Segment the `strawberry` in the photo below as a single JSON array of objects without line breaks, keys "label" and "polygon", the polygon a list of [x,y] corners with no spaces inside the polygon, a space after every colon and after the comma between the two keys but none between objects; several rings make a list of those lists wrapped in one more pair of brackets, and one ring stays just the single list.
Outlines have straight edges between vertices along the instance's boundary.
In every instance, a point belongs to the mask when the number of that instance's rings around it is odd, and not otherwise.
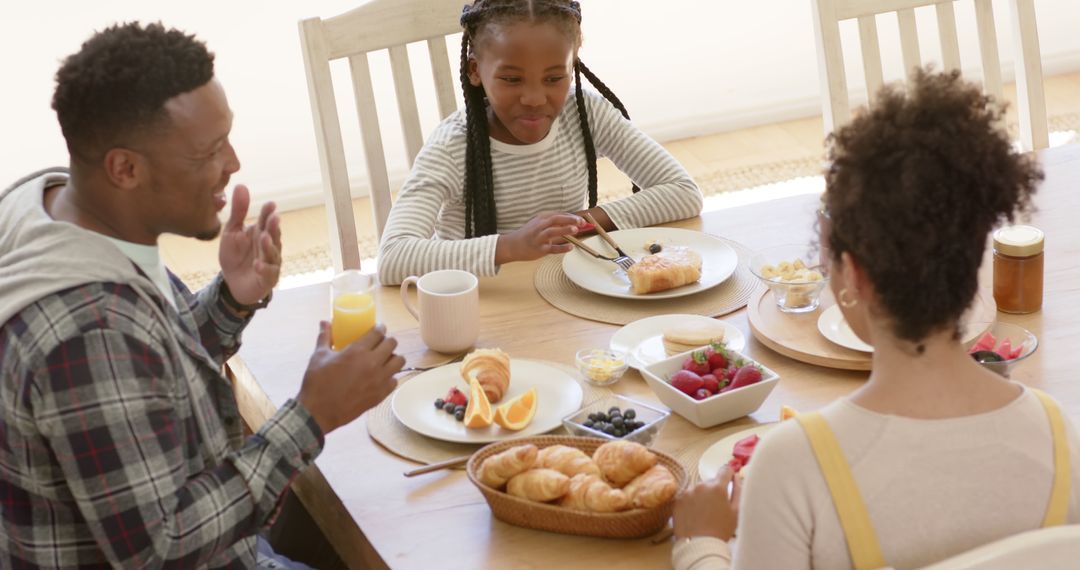
[{"label": "strawberry", "polygon": [[711,372],[711,368],[708,363],[708,358],[704,350],[696,350],[684,361],[682,366],[683,370],[691,371],[700,376]]},{"label": "strawberry", "polygon": [[685,370],[679,370],[670,377],[670,383],[677,389],[692,397],[704,385],[701,377],[693,371]]},{"label": "strawberry", "polygon": [[762,373],[760,369],[752,365],[746,365],[738,369],[730,386],[731,389],[735,389],[759,382],[762,378]]},{"label": "strawberry", "polygon": [[720,387],[720,383],[718,379],[715,375],[711,374],[707,374],[702,376],[703,388],[708,390],[713,394],[719,393]]},{"label": "strawberry", "polygon": [[728,359],[727,358],[726,351],[722,344],[716,343],[707,348],[706,349],[709,367],[709,368],[714,370],[718,368],[726,368]]},{"label": "strawberry", "polygon": [[724,375],[725,378],[730,381],[733,380],[739,368],[733,364],[730,364],[726,369]]},{"label": "strawberry", "polygon": [[456,405],[464,406],[467,405],[467,396],[456,387],[451,387],[446,396],[443,398],[445,402],[450,402]]},{"label": "strawberry", "polygon": [[704,388],[701,388],[696,391],[693,397],[697,400],[703,400],[713,395],[710,391]]}]

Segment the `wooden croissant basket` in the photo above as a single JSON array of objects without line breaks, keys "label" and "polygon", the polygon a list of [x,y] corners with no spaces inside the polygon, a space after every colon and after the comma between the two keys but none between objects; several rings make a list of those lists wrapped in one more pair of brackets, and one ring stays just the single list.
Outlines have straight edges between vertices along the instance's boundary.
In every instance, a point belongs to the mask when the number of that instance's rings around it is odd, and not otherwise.
[{"label": "wooden croissant basket", "polygon": [[[481,482],[480,466],[489,457],[523,444],[532,444],[541,449],[556,445],[563,445],[579,449],[590,456],[602,445],[609,441],[598,438],[547,435],[521,438],[489,444],[473,454],[466,467],[468,477],[484,496],[495,517],[504,522],[522,527],[567,534],[608,538],[639,538],[654,535],[666,526],[674,506],[674,498],[653,508],[635,508],[618,512],[593,512],[562,507],[552,504],[533,502],[491,487]],[[679,491],[684,490],[688,483],[688,475],[684,467],[672,457],[660,451],[650,450],[657,458],[657,464],[666,467],[676,479]]]}]

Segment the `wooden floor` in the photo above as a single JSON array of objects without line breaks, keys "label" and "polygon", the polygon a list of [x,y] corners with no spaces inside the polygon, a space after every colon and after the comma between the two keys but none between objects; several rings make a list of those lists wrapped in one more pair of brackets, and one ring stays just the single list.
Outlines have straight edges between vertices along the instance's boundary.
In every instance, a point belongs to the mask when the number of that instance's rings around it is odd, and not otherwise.
[{"label": "wooden floor", "polygon": [[[821,118],[817,117],[768,125],[665,143],[666,147],[694,177],[723,170],[749,167],[786,160],[816,156],[822,153],[823,128]],[[327,245],[328,234],[325,210],[322,206],[287,212],[282,215],[283,254],[287,257]],[[162,254],[167,265],[177,274],[216,268],[217,242],[204,242],[173,236],[163,236],[161,242]],[[1080,112],[1080,72],[1047,78],[1045,83],[1048,113],[1051,117]],[[599,168],[600,188],[629,186],[627,179],[607,161],[602,161]],[[362,234],[370,229],[372,218],[366,199],[357,199],[354,204],[355,215]],[[1007,99],[1014,100],[1011,88],[1007,86]]]}]

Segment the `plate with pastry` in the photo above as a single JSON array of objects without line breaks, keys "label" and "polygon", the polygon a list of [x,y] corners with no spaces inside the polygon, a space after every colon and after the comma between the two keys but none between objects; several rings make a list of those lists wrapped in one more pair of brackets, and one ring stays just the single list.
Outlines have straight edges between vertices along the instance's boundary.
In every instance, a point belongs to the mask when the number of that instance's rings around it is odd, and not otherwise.
[{"label": "plate with pastry", "polygon": [[742,351],[746,344],[745,336],[740,329],[729,323],[713,318],[691,314],[670,314],[649,317],[629,323],[615,332],[610,341],[610,348],[627,354],[627,362],[631,367],[638,368],[658,362],[676,354],[696,349],[714,342],[722,342],[729,350]]},{"label": "plate with pastry", "polygon": [[[613,262],[596,258],[581,250],[565,254],[562,261],[563,269],[569,279],[582,288],[601,295],[631,299],[662,299],[685,296],[700,292],[720,284],[734,273],[738,263],[736,251],[719,238],[701,232],[683,229],[654,227],[612,231],[608,234],[636,263],[625,271]],[[609,245],[597,235],[582,240],[590,248],[605,255],[614,254]]]},{"label": "plate with pastry", "polygon": [[463,443],[488,443],[518,437],[544,433],[562,426],[562,418],[579,409],[583,398],[583,389],[571,375],[554,365],[532,360],[514,359],[499,349],[476,349],[460,363],[450,364],[421,373],[399,386],[392,396],[391,409],[396,418],[413,431],[440,440]]}]

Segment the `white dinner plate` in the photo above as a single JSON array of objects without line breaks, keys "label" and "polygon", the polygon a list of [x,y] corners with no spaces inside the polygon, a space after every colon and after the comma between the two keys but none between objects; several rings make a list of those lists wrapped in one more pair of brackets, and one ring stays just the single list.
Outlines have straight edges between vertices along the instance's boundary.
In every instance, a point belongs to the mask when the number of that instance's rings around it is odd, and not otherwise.
[{"label": "white dinner plate", "polygon": [[833,305],[821,313],[818,320],[818,330],[825,338],[834,343],[853,350],[864,352],[873,352],[873,347],[859,339],[847,323],[838,305]]},{"label": "white dinner plate", "polygon": [[738,441],[755,434],[761,437],[776,426],[779,422],[773,422],[759,425],[736,432],[719,440],[707,449],[699,460],[698,467],[699,479],[704,482],[715,478],[725,464],[731,460],[734,446]]},{"label": "white dinner plate", "polygon": [[494,424],[486,428],[468,429],[452,415],[434,407],[435,400],[445,396],[450,387],[455,386],[469,395],[460,373],[460,363],[449,364],[420,374],[407,381],[394,392],[391,408],[394,414],[405,426],[423,435],[446,441],[465,443],[488,443],[511,438],[545,433],[561,426],[562,418],[581,408],[583,390],[575,379],[559,368],[536,361],[511,359],[511,378],[508,392],[494,407],[524,393],[533,387],[537,388],[537,410],[531,423],[521,431],[506,430]]},{"label": "white dinner plate", "polygon": [[[844,318],[839,305],[834,305],[822,312],[818,320],[818,330],[824,337],[834,343],[844,347],[863,352],[873,352],[874,348],[857,337]],[[978,323],[983,326],[969,327],[963,327],[964,332],[961,341],[965,343],[970,342],[985,332],[991,323]],[[975,309],[969,309],[960,319],[965,322],[975,314]],[[980,303],[982,299],[976,299],[976,303]]]},{"label": "white dinner plate", "polygon": [[700,315],[686,314],[668,314],[644,318],[627,324],[614,333],[608,346],[613,350],[624,352],[627,356],[628,365],[635,368],[640,368],[668,358],[662,339],[664,330],[672,326],[683,325],[697,321],[716,322],[723,326],[724,334],[724,343],[729,350],[742,351],[746,344],[745,336],[740,329],[726,322]]},{"label": "white dinner plate", "polygon": [[[713,236],[701,232],[675,228],[639,228],[609,232],[610,236],[626,254],[637,260],[649,254],[645,245],[656,240],[664,246],[685,246],[699,253],[703,260],[701,277],[698,282],[661,292],[638,295],[631,292],[629,277],[614,262],[598,259],[582,251],[573,251],[564,255],[562,262],[563,269],[568,278],[582,288],[602,295],[621,298],[650,300],[686,296],[706,290],[723,282],[733,274],[738,264],[737,254],[728,244]],[[598,235],[583,240],[587,245],[603,255],[616,255]]]}]

